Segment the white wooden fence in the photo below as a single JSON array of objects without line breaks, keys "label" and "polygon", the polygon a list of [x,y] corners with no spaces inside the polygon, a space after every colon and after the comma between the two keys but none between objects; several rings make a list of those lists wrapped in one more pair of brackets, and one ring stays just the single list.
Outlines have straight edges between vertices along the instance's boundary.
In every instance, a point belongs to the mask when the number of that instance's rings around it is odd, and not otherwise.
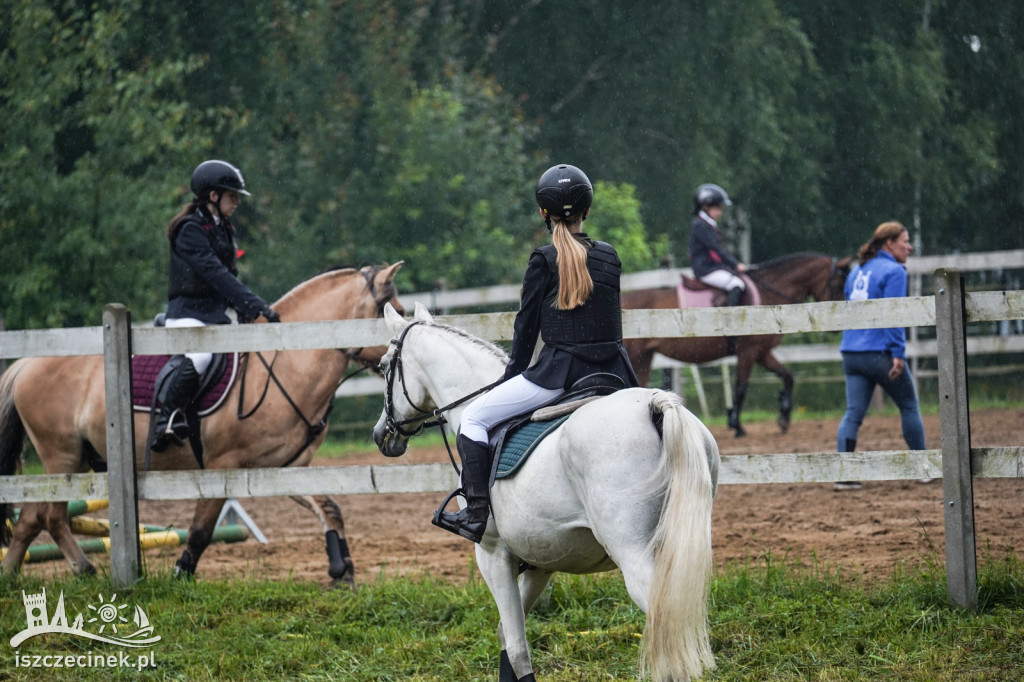
[{"label": "white wooden fence", "polygon": [[[444,492],[457,485],[448,465],[319,467],[312,469],[258,469],[136,473],[129,389],[131,354],[173,354],[199,350],[213,351],[296,350],[385,344],[391,335],[381,320],[218,326],[178,329],[131,327],[129,311],[117,303],[105,307],[102,328],[0,332],[0,357],[99,354],[105,355],[109,473],[39,475],[0,478],[0,502],[15,503],[107,497],[110,501],[112,581],[121,587],[139,579],[140,556],[137,511],[137,499],[178,499],[384,492]],[[967,398],[965,324],[975,322],[1024,319],[1024,290],[965,294],[959,271],[949,269],[935,272],[937,295],[855,302],[824,302],[781,306],[680,310],[629,310],[622,315],[625,337],[647,337],[772,334],[891,326],[895,319],[903,326],[935,326],[937,335],[942,450],[733,456],[724,458],[720,479],[721,484],[754,483],[828,482],[838,480],[888,480],[943,477],[948,591],[953,602],[970,609],[977,606],[972,477],[1024,477],[1024,447],[970,448]],[[510,337],[514,312],[439,317],[482,338],[505,341]]]},{"label": "white wooden fence", "polygon": [[[906,265],[912,278],[911,292],[921,292],[921,278],[932,274],[938,268],[955,267],[961,271],[1024,270],[1024,249],[1006,251],[915,257]],[[508,306],[519,302],[520,286],[516,284],[456,290],[440,290],[401,295],[401,299],[409,308],[418,301],[433,310],[455,310],[470,307]],[[798,346],[781,346],[773,352],[782,364],[839,361],[840,356],[837,344],[802,344]],[[623,274],[621,285],[624,291],[648,288],[677,286],[681,274],[692,276],[690,268],[674,268]],[[972,336],[967,339],[968,355],[1015,353],[1024,352],[1024,335],[1002,335],[998,336]],[[384,394],[384,381],[374,375],[352,378],[340,386],[336,395],[342,397]],[[919,340],[913,327],[907,345],[907,356],[911,363],[915,380],[926,376],[917,369],[919,359],[937,357],[937,343],[933,340]],[[698,368],[655,353],[652,365],[653,369],[679,369],[689,366],[696,386],[701,412],[706,419],[710,414],[705,397]],[[722,366],[723,392],[726,398],[726,407],[731,407],[731,387],[728,367],[736,364],[735,355],[702,364],[706,367]],[[678,384],[674,379],[673,386],[678,390]]]}]

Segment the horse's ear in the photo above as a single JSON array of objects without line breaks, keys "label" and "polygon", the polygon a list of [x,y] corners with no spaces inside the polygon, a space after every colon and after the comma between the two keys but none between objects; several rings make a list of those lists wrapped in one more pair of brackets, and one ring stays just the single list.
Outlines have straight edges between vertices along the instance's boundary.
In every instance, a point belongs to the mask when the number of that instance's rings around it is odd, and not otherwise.
[{"label": "horse's ear", "polygon": [[402,315],[397,312],[390,302],[384,304],[384,318],[391,331],[397,333],[406,325],[406,322]]},{"label": "horse's ear", "polygon": [[427,323],[432,323],[433,319],[428,309],[421,303],[418,300],[415,305],[414,319]]},{"label": "horse's ear", "polygon": [[391,282],[398,271],[404,264],[404,259],[389,266],[382,268],[375,277],[375,284],[378,286]]}]

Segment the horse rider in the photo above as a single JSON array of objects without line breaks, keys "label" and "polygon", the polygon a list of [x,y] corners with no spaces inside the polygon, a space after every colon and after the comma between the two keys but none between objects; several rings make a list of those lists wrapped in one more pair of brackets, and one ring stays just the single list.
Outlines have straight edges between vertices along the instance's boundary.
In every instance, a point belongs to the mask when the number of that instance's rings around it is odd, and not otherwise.
[{"label": "horse rider", "polygon": [[722,237],[718,227],[718,221],[724,213],[724,208],[733,205],[725,190],[717,184],[701,184],[694,194],[694,211],[695,217],[692,223],[689,245],[689,254],[692,268],[696,278],[707,284],[727,292],[726,306],[739,306],[746,287],[744,281],[737,275],[748,271],[746,266],[722,247]]},{"label": "horse rider", "polygon": [[[520,309],[515,319],[511,354],[501,383],[465,408],[456,445],[463,465],[462,484],[467,507],[457,512],[441,511],[433,523],[478,543],[486,530],[488,516],[490,467],[488,446],[489,430],[504,420],[552,402],[582,377],[598,372],[615,374],[628,386],[639,385],[622,344],[620,286],[621,263],[612,245],[591,239],[581,228],[593,201],[593,186],[583,171],[573,165],[561,164],[549,168],[539,179],[535,194],[540,213],[553,241],[532,251],[522,285]],[[544,345],[535,364],[529,365],[539,337]]]},{"label": "horse rider", "polygon": [[[280,322],[280,316],[263,300],[238,280],[237,260],[239,255],[235,239],[235,231],[230,219],[244,196],[251,196],[238,169],[223,160],[207,160],[198,165],[193,172],[190,185],[194,196],[167,225],[167,234],[170,244],[169,286],[166,327],[190,327],[232,323],[226,312],[228,306],[237,310],[239,321],[250,322],[261,316],[269,322]],[[152,433],[151,450],[159,453],[172,445],[183,445],[189,429],[183,410],[194,401],[200,388],[200,378],[211,362],[213,353],[194,352],[172,357],[168,364],[173,368],[159,377],[155,395],[161,404]]]}]

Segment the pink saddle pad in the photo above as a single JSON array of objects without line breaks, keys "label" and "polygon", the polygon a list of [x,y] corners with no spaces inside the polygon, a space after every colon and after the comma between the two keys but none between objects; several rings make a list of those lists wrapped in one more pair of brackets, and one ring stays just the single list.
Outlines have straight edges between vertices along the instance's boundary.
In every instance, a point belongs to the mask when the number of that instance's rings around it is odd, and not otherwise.
[{"label": "pink saddle pad", "polygon": [[[132,395],[133,409],[137,411],[150,411],[152,404],[156,378],[171,356],[164,355],[134,355],[132,359]],[[198,407],[198,415],[204,416],[214,412],[223,402],[236,377],[238,364],[238,352],[229,354],[222,374],[205,393],[200,396]]]},{"label": "pink saddle pad", "polygon": [[[677,293],[679,308],[713,307],[715,294],[720,294],[724,297],[724,291],[701,283],[701,287],[707,288],[692,289],[686,286],[682,278],[677,287]],[[747,286],[741,301],[741,305],[761,305],[760,293],[756,285],[746,274],[740,276]]]}]

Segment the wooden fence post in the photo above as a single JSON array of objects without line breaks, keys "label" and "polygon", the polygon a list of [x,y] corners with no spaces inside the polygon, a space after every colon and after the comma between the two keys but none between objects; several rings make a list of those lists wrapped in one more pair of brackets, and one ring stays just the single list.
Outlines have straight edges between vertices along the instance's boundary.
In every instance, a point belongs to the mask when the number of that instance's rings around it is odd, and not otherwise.
[{"label": "wooden fence post", "polygon": [[112,582],[119,588],[134,584],[140,577],[141,553],[139,541],[138,508],[133,419],[131,400],[131,324],[130,311],[122,304],[108,304],[103,311],[103,337],[106,419],[111,572]]},{"label": "wooden fence post", "polygon": [[970,447],[969,401],[967,380],[963,278],[955,268],[945,268],[935,271],[935,307],[943,483],[943,497],[948,595],[953,602],[965,609],[976,610],[978,605],[972,471]]}]

